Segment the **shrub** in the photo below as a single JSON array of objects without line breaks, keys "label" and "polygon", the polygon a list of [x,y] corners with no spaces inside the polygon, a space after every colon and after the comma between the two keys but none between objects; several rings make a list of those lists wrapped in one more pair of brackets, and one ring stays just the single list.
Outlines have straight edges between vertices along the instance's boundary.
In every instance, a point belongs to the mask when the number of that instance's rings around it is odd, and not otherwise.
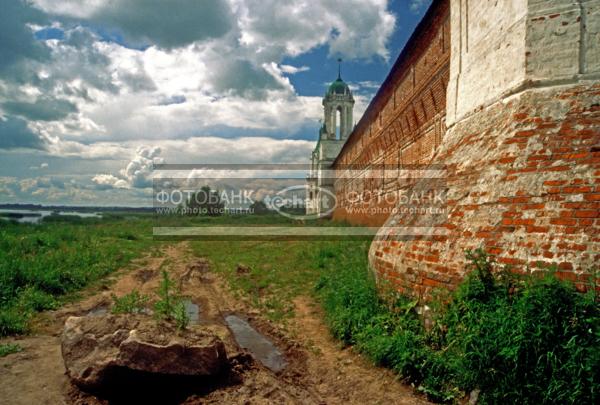
[{"label": "shrub", "polygon": [[447,309],[442,321],[447,331],[445,338],[446,344],[452,346],[447,355],[452,356],[456,383],[467,391],[476,388],[482,389],[480,399],[483,403],[591,403],[598,394],[600,371],[600,361],[599,308],[592,296],[579,294],[572,285],[559,280],[551,274],[543,278],[535,277],[507,282],[506,270],[496,271],[494,263],[482,250],[468,253],[476,269],[459,288]]},{"label": "shrub", "polygon": [[19,352],[23,350],[21,346],[17,344],[0,344],[0,357],[3,357],[8,355],[11,354]]},{"label": "shrub", "polygon": [[122,297],[118,297],[113,294],[112,296],[113,302],[113,306],[111,310],[112,314],[135,313],[141,313],[145,310],[145,306],[149,299],[149,297],[140,293],[135,290],[130,293],[126,294]]},{"label": "shrub", "polygon": [[159,300],[155,303],[154,307],[157,318],[169,321],[175,321],[176,326],[180,329],[185,329],[188,325],[190,320],[186,310],[185,305],[182,299],[174,290],[174,282],[171,280],[167,271],[163,269],[162,272],[162,279],[158,289]]},{"label": "shrub", "polygon": [[181,330],[186,329],[190,322],[190,318],[187,312],[185,305],[183,301],[179,300],[174,306],[172,316],[174,321],[177,328]]},{"label": "shrub", "polygon": [[19,306],[28,310],[33,311],[40,311],[54,309],[58,306],[56,299],[51,295],[42,291],[36,289],[32,287],[28,287],[21,292],[19,296]]},{"label": "shrub", "polygon": [[29,313],[21,311],[14,307],[10,308],[0,308],[0,336],[8,336],[14,334],[20,334],[24,333],[28,331],[27,325],[30,315]]}]

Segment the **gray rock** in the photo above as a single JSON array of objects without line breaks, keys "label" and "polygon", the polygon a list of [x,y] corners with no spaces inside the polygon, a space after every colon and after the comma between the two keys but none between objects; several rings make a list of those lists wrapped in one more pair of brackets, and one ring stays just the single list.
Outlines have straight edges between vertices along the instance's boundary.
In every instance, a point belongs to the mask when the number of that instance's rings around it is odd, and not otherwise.
[{"label": "gray rock", "polygon": [[475,389],[471,391],[469,398],[469,405],[475,405],[478,403],[479,397],[481,390],[479,389]]},{"label": "gray rock", "polygon": [[168,324],[158,323],[151,318],[140,315],[115,315],[109,314],[101,316],[71,317],[66,321],[61,340],[62,355],[68,375],[77,386],[86,390],[101,391],[110,390],[111,381],[115,380],[114,376],[117,372],[120,380],[127,377],[129,373],[139,379],[140,374],[158,377],[165,376],[170,378],[179,376],[183,378],[216,376],[226,368],[228,362],[224,344],[218,337],[209,332],[186,331],[180,332]]}]

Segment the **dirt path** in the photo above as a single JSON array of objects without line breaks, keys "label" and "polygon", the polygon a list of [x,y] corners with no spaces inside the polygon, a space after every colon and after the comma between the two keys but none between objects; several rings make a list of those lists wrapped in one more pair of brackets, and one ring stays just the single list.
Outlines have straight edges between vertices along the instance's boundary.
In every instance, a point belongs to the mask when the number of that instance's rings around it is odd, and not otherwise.
[{"label": "dirt path", "polygon": [[[226,403],[231,404],[340,404],[344,403],[365,404],[424,404],[428,402],[414,394],[410,388],[399,383],[390,371],[371,366],[365,359],[347,349],[342,350],[330,336],[322,320],[320,309],[306,296],[295,300],[296,316],[285,332],[270,323],[255,310],[232,297],[223,281],[211,271],[208,262],[193,258],[186,243],[165,247],[157,257],[150,257],[134,262],[132,269],[114,274],[111,278],[112,282],[101,292],[89,292],[87,298],[41,316],[35,327],[35,335],[6,341],[16,341],[24,348],[23,352],[0,358],[0,404],[102,404],[106,402],[86,395],[70,385],[66,377],[60,350],[60,334],[66,317],[106,310],[111,302],[111,294],[121,296],[135,289],[144,294],[153,295],[159,285],[161,269],[166,268],[173,279],[178,280],[182,293],[200,308],[200,322],[191,328],[202,328],[204,324],[211,324],[224,341],[229,356],[237,359],[236,373],[239,377],[234,383],[209,388],[206,393],[188,398],[184,404]],[[253,327],[273,341],[286,357],[287,367],[275,374],[252,359],[239,348],[223,321],[223,316],[235,314],[248,321]]]}]

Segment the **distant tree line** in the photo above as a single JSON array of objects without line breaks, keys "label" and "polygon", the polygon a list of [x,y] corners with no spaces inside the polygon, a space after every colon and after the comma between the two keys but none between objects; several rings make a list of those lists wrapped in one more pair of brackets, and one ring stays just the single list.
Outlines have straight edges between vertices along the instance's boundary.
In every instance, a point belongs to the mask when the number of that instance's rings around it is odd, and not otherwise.
[{"label": "distant tree line", "polygon": [[208,186],[203,186],[200,190],[189,195],[188,199],[179,207],[182,214],[193,216],[201,215],[208,216],[220,216],[224,214],[225,209],[219,193],[217,190],[213,190]]},{"label": "distant tree line", "polygon": [[[199,191],[190,194],[186,201],[181,204],[178,208],[180,214],[192,216],[222,216],[225,212],[225,204],[222,200],[220,191],[211,189],[210,186],[203,186]],[[270,213],[271,211],[265,202],[261,200],[253,202],[249,207],[249,213],[257,215],[264,215]]]}]

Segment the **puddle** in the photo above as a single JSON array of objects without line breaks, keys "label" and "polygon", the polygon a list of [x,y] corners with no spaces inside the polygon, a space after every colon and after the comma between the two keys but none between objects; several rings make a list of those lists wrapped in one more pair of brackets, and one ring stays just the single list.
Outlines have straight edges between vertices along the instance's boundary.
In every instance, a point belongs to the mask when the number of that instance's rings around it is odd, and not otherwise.
[{"label": "puddle", "polygon": [[199,324],[200,318],[199,310],[199,306],[188,299],[183,300],[183,301],[186,311],[187,314],[190,320],[190,324]]},{"label": "puddle", "polygon": [[[110,312],[109,307],[108,305],[101,305],[94,308],[87,312],[86,316],[102,316],[107,314]],[[152,315],[153,313],[150,309],[144,308],[140,310],[139,311],[134,313],[145,315]]]},{"label": "puddle", "polygon": [[94,308],[87,313],[88,316],[99,316],[106,315],[108,312],[108,306],[99,306],[95,308]]},{"label": "puddle", "polygon": [[149,269],[141,269],[143,270],[139,270],[135,275],[136,279],[137,279],[143,283],[145,283],[152,279],[155,275],[157,273],[153,270]]},{"label": "puddle", "polygon": [[275,345],[263,335],[258,332],[244,320],[234,315],[225,316],[225,321],[233,333],[236,341],[243,348],[247,350],[266,367],[274,372],[278,372],[284,369],[287,364],[283,355]]}]

